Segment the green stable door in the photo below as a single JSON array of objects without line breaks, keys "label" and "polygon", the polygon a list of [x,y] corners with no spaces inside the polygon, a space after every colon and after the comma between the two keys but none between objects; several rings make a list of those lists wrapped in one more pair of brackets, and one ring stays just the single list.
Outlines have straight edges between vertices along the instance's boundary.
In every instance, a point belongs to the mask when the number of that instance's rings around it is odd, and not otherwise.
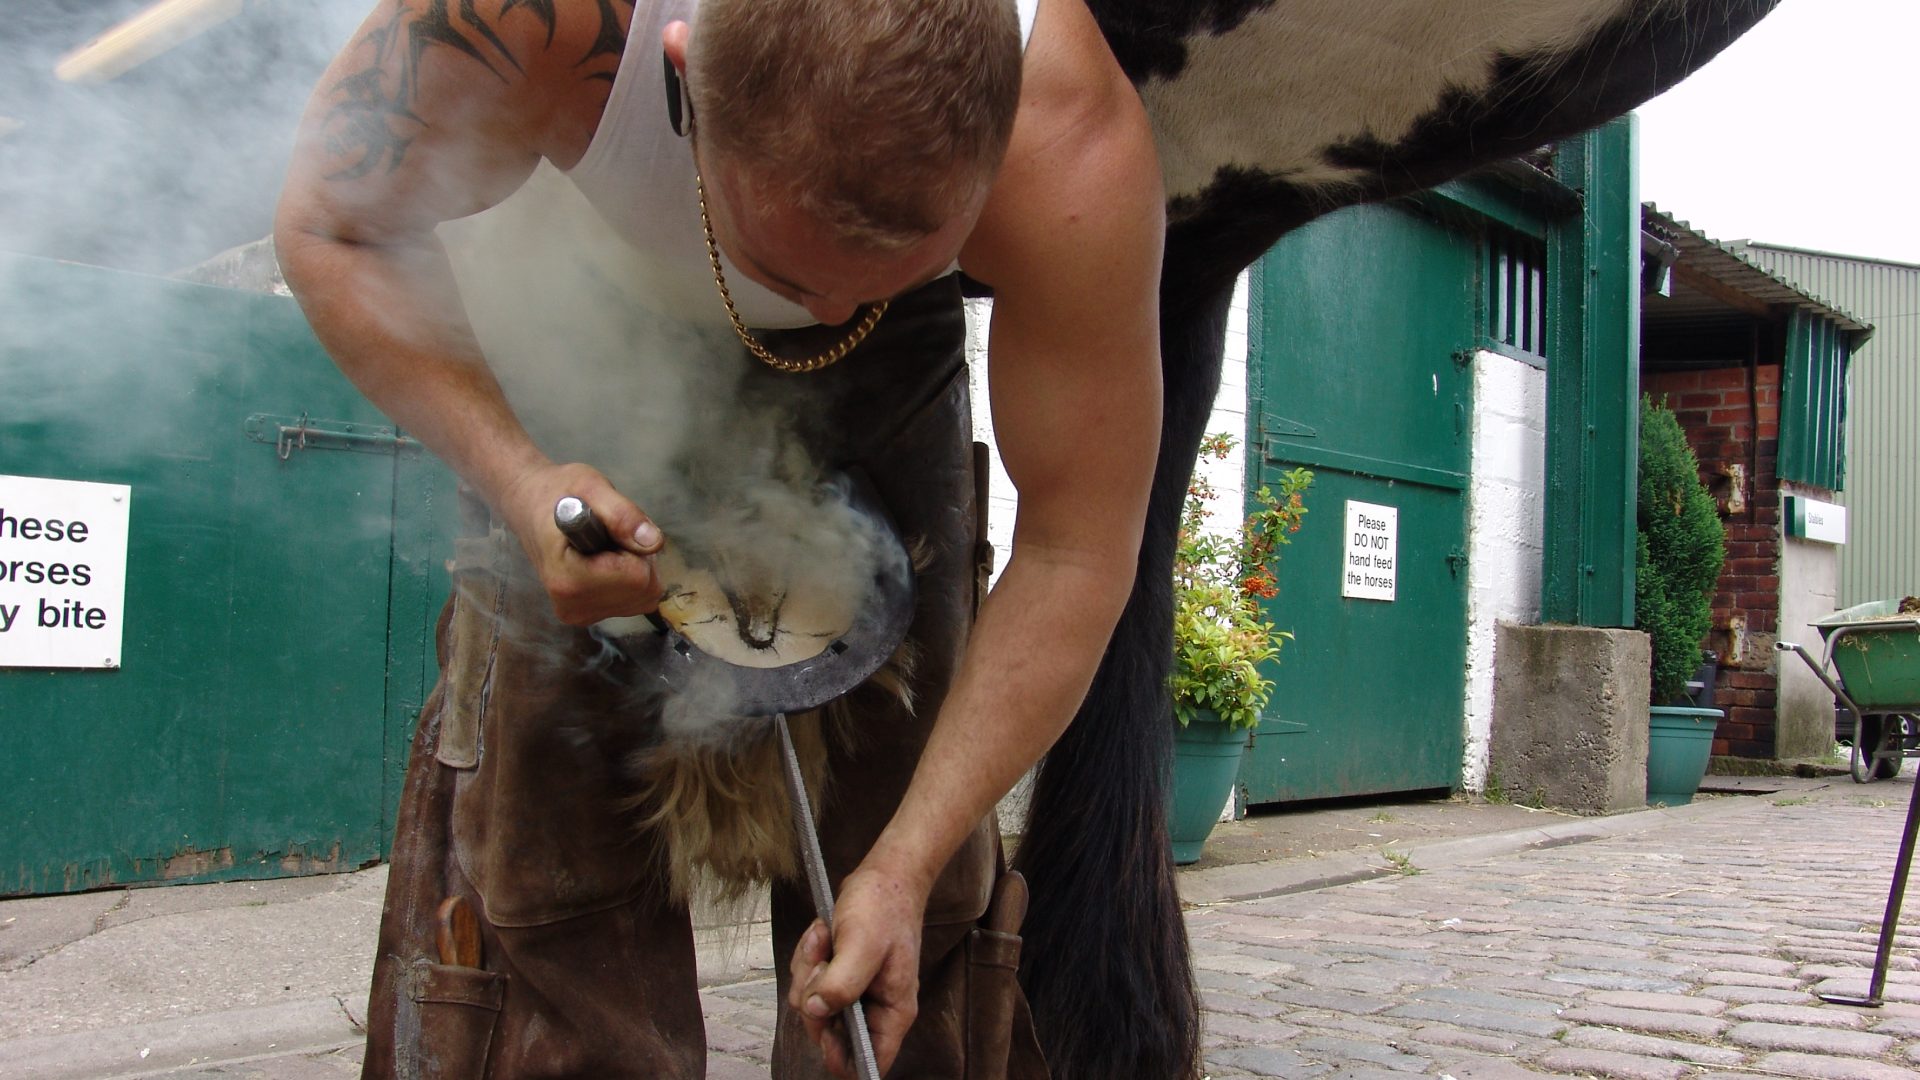
[{"label": "green stable door", "polygon": [[1471,348],[1475,341],[1478,237],[1398,206],[1367,206],[1334,214],[1288,237],[1256,266],[1250,299],[1248,480],[1256,487],[1299,465],[1313,470],[1308,518],[1281,557],[1279,596],[1266,604],[1270,619],[1296,635],[1274,667],[1276,689],[1240,775],[1251,804],[1459,786],[1462,765],[1467,578],[1465,560],[1471,405]]},{"label": "green stable door", "polygon": [[[386,855],[409,733],[434,673],[431,625],[446,588],[440,543],[452,487],[445,470],[392,430],[328,361],[292,300],[38,259],[0,255],[0,475],[128,486],[123,628],[119,655],[87,668],[0,664],[0,818],[0,895],[67,892],[118,884],[258,877],[352,869]],[[10,635],[29,631],[43,603],[81,604],[82,591],[35,585],[11,572],[0,585],[0,614],[12,612]],[[26,565],[21,519],[73,518],[58,502],[26,503],[0,498],[0,560]],[[107,543],[78,546],[68,558],[99,566],[119,559]]]}]

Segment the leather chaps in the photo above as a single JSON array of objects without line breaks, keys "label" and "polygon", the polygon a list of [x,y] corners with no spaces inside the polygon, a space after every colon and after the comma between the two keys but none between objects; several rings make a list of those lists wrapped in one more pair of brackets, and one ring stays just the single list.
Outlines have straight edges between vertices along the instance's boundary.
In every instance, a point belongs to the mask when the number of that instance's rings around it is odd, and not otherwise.
[{"label": "leather chaps", "polygon": [[[415,734],[400,809],[369,1009],[365,1078],[697,1078],[705,1076],[705,1042],[688,908],[665,889],[662,847],[637,831],[626,763],[659,729],[595,658],[604,646],[587,631],[558,624],[514,537],[469,499],[470,533],[456,542],[453,595],[437,627],[442,672]],[[825,856],[835,882],[857,865],[901,799],[963,649],[990,562],[970,421],[960,294],[952,277],[897,300],[871,336],[839,363],[819,373],[789,376],[756,365],[741,384],[744,397],[781,405],[819,462],[865,473],[902,534],[919,547],[912,707],[866,687],[849,696],[858,729],[848,738],[825,731],[830,789],[818,812]],[[981,823],[943,872],[929,900],[923,939],[920,1012],[891,1077],[1038,1080],[1046,1075],[1016,978],[1020,938],[984,927],[1002,863],[992,819]],[[803,881],[772,884],[773,952],[781,986],[772,1075],[787,1080],[826,1076],[818,1055],[784,1005],[787,962],[814,913]],[[479,966],[443,956],[436,935],[441,904],[461,897],[478,917]],[[797,356],[836,336],[832,328],[764,334],[772,347]]]}]

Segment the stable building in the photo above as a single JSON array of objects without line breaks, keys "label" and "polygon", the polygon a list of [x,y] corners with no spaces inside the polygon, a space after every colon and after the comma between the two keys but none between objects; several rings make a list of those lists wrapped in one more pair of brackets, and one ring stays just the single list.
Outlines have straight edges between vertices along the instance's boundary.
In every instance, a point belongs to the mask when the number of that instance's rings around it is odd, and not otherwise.
[{"label": "stable building", "polygon": [[1719,659],[1712,704],[1727,711],[1715,738],[1715,754],[1755,758],[1822,757],[1833,746],[1833,696],[1802,663],[1780,660],[1776,640],[1816,643],[1822,639],[1812,623],[1847,605],[1840,595],[1840,562],[1848,542],[1848,509],[1839,501],[1848,484],[1849,460],[1846,447],[1854,356],[1873,334],[1873,327],[1649,204],[1643,216],[1650,271],[1643,305],[1642,388],[1675,412],[1718,504],[1727,536],[1727,557],[1714,601],[1714,627],[1708,647]]}]

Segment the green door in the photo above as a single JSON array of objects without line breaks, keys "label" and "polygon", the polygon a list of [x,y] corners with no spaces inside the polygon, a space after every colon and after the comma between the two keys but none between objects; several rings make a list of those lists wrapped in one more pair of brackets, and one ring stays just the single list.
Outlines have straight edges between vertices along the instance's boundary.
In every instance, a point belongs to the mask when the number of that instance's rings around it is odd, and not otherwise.
[{"label": "green door", "polygon": [[430,461],[407,451],[321,352],[292,300],[32,259],[0,257],[0,473],[131,486],[123,637],[117,667],[89,669],[0,668],[0,820],[0,895],[80,890],[115,883],[259,876],[353,868],[385,855],[406,736],[429,674],[431,610],[443,589],[423,525],[445,484]]},{"label": "green door", "polygon": [[1297,465],[1314,471],[1308,518],[1281,558],[1279,596],[1267,603],[1269,618],[1296,635],[1275,667],[1276,690],[1240,775],[1251,803],[1264,803],[1458,786],[1463,752],[1466,609],[1465,529],[1471,395],[1470,365],[1459,360],[1475,340],[1478,238],[1397,206],[1368,206],[1334,214],[1285,239],[1257,266],[1250,331],[1249,474],[1256,486]]}]

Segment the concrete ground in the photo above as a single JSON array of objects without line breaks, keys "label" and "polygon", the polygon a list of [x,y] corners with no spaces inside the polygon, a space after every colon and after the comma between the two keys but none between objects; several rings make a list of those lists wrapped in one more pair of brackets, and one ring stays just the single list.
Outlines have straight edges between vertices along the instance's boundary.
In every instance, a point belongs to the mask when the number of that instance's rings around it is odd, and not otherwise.
[{"label": "concrete ground", "polygon": [[[1904,934],[1883,1010],[1819,1004],[1812,989],[1863,985],[1912,778],[1859,787],[1844,779],[1723,778],[1712,783],[1747,793],[1707,796],[1692,806],[1589,819],[1455,798],[1314,805],[1222,826],[1202,863],[1181,873],[1196,961],[1206,996],[1210,1075],[1370,1079],[1415,1074],[1473,1080],[1560,1074],[1647,1080],[1773,1075],[1843,1080],[1920,1079],[1920,967]],[[357,1072],[366,979],[385,870],[269,883],[155,888],[0,902],[0,1077],[341,1078]],[[773,1000],[771,960],[757,927],[727,928],[715,917],[701,935],[712,1078],[765,1076]]]}]

